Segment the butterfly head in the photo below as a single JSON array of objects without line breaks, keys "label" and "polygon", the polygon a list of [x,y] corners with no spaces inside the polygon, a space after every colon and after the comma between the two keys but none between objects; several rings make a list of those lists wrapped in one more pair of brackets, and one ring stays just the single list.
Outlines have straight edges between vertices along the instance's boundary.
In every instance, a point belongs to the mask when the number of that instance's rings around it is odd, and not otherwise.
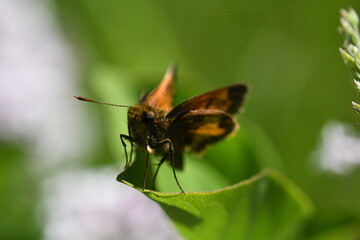
[{"label": "butterfly head", "polygon": [[128,115],[128,119],[129,123],[132,123],[132,125],[137,126],[149,126],[153,123],[155,118],[155,114],[154,109],[151,109],[148,105],[138,104],[129,108]]},{"label": "butterfly head", "polygon": [[129,108],[128,115],[128,123],[130,131],[135,139],[142,139],[141,141],[145,141],[147,137],[149,134],[150,128],[155,124],[160,121],[164,118],[166,113],[162,110],[148,104],[138,104]]}]

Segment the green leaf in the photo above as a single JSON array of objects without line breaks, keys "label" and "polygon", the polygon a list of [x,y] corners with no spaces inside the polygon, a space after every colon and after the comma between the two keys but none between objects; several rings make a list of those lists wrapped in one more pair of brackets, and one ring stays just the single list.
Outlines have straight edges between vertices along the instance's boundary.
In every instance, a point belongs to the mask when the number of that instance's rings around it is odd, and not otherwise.
[{"label": "green leaf", "polygon": [[[231,182],[217,169],[215,168],[204,159],[197,159],[193,156],[186,156],[186,168],[182,171],[176,170],[176,174],[182,187],[186,191],[208,191],[225,187],[230,185]],[[128,169],[119,174],[118,181],[130,183],[130,185],[138,188],[143,187],[145,167],[146,152],[141,149],[136,149],[136,159]],[[155,186],[157,191],[164,192],[179,192],[180,189],[175,180],[170,164],[163,164],[157,177]],[[153,177],[155,169],[154,159],[156,156],[151,155],[149,161],[149,167],[146,180],[146,189],[153,189]]]},{"label": "green leaf", "polygon": [[[118,176],[117,180],[130,186],[142,192],[151,199],[157,201],[173,222],[176,227],[185,239],[276,239],[290,239],[295,236],[302,222],[312,211],[312,205],[305,195],[287,179],[278,173],[272,170],[266,170],[246,180],[234,185],[217,190],[205,192],[185,192],[187,194],[173,193],[162,193],[150,190],[142,190],[143,168],[138,169],[144,163],[138,163],[135,160],[134,164]],[[151,180],[151,176],[147,179],[147,183]],[[186,191],[187,187],[183,186]]]}]

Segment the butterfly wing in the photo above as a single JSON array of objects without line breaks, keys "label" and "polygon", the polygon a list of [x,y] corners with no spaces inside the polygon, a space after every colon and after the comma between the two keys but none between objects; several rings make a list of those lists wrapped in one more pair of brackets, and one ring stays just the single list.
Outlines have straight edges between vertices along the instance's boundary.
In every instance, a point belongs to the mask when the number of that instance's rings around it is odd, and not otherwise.
[{"label": "butterfly wing", "polygon": [[246,85],[242,84],[236,84],[230,86],[212,91],[193,97],[173,108],[171,112],[167,116],[168,119],[172,119],[176,118],[178,114],[182,115],[190,110],[211,109],[216,109],[221,110],[229,114],[233,114],[237,113],[241,106],[244,100],[244,97],[248,89]]},{"label": "butterfly wing", "polygon": [[167,129],[169,138],[172,139],[175,150],[175,167],[182,169],[183,163],[183,152],[185,147],[189,147],[193,152],[199,153],[205,150],[207,146],[216,142],[231,134],[236,129],[238,125],[233,115],[238,112],[244,100],[245,95],[248,89],[246,85],[242,84],[237,84],[205,93],[195,97],[191,98],[172,109],[166,116],[166,120],[170,123]]},{"label": "butterfly wing", "polygon": [[162,81],[158,87],[154,90],[148,94],[143,97],[140,101],[142,103],[147,103],[149,104],[165,110],[171,110],[173,101],[173,97],[175,90],[176,67],[173,63],[168,69]]},{"label": "butterfly wing", "polygon": [[185,114],[173,120],[168,129],[168,133],[173,142],[175,154],[175,166],[178,168],[182,168],[183,161],[182,157],[182,153],[185,147],[188,145],[193,152],[199,153],[206,149],[206,147],[229,135],[237,128],[237,124],[233,116],[221,110],[215,109],[202,109],[198,110],[190,110]]}]

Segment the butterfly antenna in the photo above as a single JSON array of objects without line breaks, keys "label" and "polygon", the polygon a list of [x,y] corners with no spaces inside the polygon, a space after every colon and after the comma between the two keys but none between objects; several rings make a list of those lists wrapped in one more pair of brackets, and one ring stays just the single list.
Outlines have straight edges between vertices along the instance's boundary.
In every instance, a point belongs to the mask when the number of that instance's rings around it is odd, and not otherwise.
[{"label": "butterfly antenna", "polygon": [[78,100],[90,102],[96,103],[104,105],[114,106],[119,107],[125,107],[129,108],[131,106],[125,105],[121,105],[109,103],[98,101],[88,98],[79,96],[74,96],[74,98],[78,99]]}]

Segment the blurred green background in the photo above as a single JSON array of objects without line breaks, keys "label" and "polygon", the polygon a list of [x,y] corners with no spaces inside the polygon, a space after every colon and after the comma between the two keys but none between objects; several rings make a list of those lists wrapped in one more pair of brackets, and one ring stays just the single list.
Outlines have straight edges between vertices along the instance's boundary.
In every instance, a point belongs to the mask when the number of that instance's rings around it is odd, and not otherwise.
[{"label": "blurred green background", "polygon": [[[177,104],[196,94],[237,82],[247,83],[251,88],[243,113],[238,117],[242,128],[237,136],[214,146],[207,155],[212,167],[220,172],[227,172],[231,184],[249,177],[261,169],[271,167],[281,171],[306,193],[314,204],[315,212],[302,229],[301,239],[360,239],[360,171],[356,164],[348,171],[338,173],[321,168],[316,150],[321,147],[322,128],[331,121],[353,125],[353,135],[359,132],[359,117],[352,108],[351,101],[358,101],[349,72],[342,60],[338,50],[344,40],[337,30],[339,23],[339,9],[351,6],[359,12],[360,5],[359,1],[287,1],[283,0],[263,1],[141,1],[90,0],[84,1],[57,0],[46,2],[62,35],[70,46],[75,58],[77,73],[76,85],[66,98],[82,94],[86,96],[109,102],[132,105],[136,102],[142,91],[151,90],[159,83],[168,65],[175,61],[179,65],[176,99]],[[79,109],[87,114],[84,121],[89,122],[91,131],[85,132],[84,139],[97,138],[89,153],[76,158],[77,163],[57,164],[48,171],[36,171],[27,159],[34,157],[29,152],[29,146],[20,141],[4,138],[0,143],[1,152],[0,165],[0,213],[9,218],[0,220],[0,238],[5,239],[37,239],[44,235],[39,207],[43,177],[77,166],[95,169],[110,165],[117,170],[124,155],[117,135],[126,130],[126,110],[83,104]],[[222,169],[225,165],[220,161],[234,161],[239,171]],[[359,137],[353,137],[357,144],[350,145],[359,149]],[[340,159],[347,156],[339,151]],[[81,104],[71,99],[71,104]],[[72,116],[71,110],[64,115]]]}]

